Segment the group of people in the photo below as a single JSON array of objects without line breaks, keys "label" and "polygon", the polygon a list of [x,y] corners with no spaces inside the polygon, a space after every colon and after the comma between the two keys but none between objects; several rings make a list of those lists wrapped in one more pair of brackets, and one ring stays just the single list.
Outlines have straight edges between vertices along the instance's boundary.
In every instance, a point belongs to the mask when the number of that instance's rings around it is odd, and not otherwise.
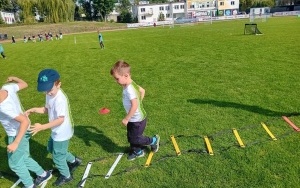
[{"label": "group of people", "polygon": [[[39,33],[37,36],[39,38],[37,39],[39,42],[48,41],[53,41],[53,35],[50,31],[49,33],[45,33],[44,35]],[[26,43],[30,41],[34,42],[35,44],[36,40],[36,36],[34,35],[32,35],[28,36],[24,35],[23,40],[24,43]],[[63,39],[63,35],[61,31],[58,35],[58,32],[55,36],[56,41],[57,40],[61,40]],[[15,44],[16,42],[16,40],[14,36],[12,36],[12,44]]]},{"label": "group of people", "polygon": [[[72,175],[75,169],[82,163],[82,159],[76,157],[69,152],[69,142],[74,132],[74,127],[71,116],[71,112],[67,96],[63,91],[61,87],[60,75],[55,69],[44,69],[39,73],[37,81],[37,90],[46,94],[46,101],[44,106],[31,108],[25,111],[20,102],[17,92],[27,87],[27,83],[23,80],[17,77],[12,76],[7,78],[7,84],[4,84],[0,90],[0,121],[6,131],[8,138],[7,150],[9,167],[16,173],[26,188],[31,188],[39,186],[52,177],[51,171],[44,170],[35,160],[30,157],[29,144],[30,137],[45,129],[51,129],[51,135],[48,141],[47,149],[52,155],[53,161],[60,174],[53,186],[59,186],[69,182],[73,179]],[[143,135],[147,122],[147,116],[142,101],[145,95],[145,89],[135,83],[131,78],[130,65],[124,61],[120,60],[115,63],[110,72],[118,84],[122,85],[123,91],[123,103],[126,113],[124,117],[120,122],[127,127],[127,139],[130,145],[130,151],[127,158],[130,161],[145,155],[143,148],[145,146],[150,146],[152,152],[157,152],[159,148],[160,136],[156,135],[149,137]],[[34,113],[43,114],[48,114],[49,123],[35,123],[31,125],[29,115]],[[34,172],[37,176],[34,181],[29,171]]]}]

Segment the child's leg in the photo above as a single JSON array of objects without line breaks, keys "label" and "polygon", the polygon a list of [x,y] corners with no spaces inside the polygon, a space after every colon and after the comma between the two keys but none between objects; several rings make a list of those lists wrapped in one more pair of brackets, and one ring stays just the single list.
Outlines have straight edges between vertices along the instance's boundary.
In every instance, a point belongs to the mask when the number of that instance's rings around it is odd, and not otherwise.
[{"label": "child's leg", "polygon": [[[25,155],[27,155],[25,151],[28,145],[28,141],[27,143],[23,136],[23,138],[19,144],[18,148],[15,152],[11,153],[8,153],[8,160],[9,166],[11,169],[11,170],[15,172],[21,180],[25,187],[29,187],[33,185],[33,180],[28,170],[24,161]],[[15,138],[16,137],[9,136],[8,138],[8,142],[9,144],[13,142]]]},{"label": "child's leg", "polygon": [[1,52],[2,57],[5,58],[6,56],[5,57],[4,52]]},{"label": "child's leg", "polygon": [[150,145],[152,142],[152,138],[144,136],[143,137],[143,133],[145,129],[147,123],[146,119],[140,122],[129,122],[127,126],[127,132],[128,142],[130,143],[132,151],[138,152],[141,150],[141,146],[148,145]]},{"label": "child's leg", "polygon": [[32,159],[30,155],[30,151],[29,147],[30,149],[29,143],[30,135],[28,132],[26,135],[25,133],[25,137],[24,139],[26,142],[26,148],[23,149],[25,149],[24,162],[26,166],[28,169],[29,170],[35,173],[36,175],[41,176],[45,171],[33,158]]},{"label": "child's leg", "polygon": [[69,140],[65,140],[67,141],[63,141],[57,142],[59,141],[53,141],[53,150],[52,154],[53,156],[53,160],[61,175],[62,175],[68,178],[71,174],[70,173],[69,168],[67,164],[67,159],[71,161],[71,160],[75,160],[75,157],[71,154],[68,151]]}]

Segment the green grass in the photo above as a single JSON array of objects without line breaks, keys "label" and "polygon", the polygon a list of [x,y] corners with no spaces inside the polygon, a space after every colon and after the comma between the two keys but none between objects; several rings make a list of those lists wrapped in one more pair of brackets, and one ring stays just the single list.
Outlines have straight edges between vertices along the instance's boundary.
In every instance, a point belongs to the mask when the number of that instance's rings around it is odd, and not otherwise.
[{"label": "green grass", "polygon": [[[39,71],[45,68],[55,68],[61,73],[62,87],[69,97],[75,126],[75,134],[70,143],[69,151],[83,158],[84,163],[74,174],[75,180],[64,187],[75,187],[82,177],[87,162],[100,157],[106,157],[103,161],[93,163],[90,175],[99,175],[87,180],[85,187],[196,187],[299,187],[300,164],[298,160],[300,154],[299,133],[295,132],[282,120],[281,116],[297,113],[290,119],[300,126],[300,117],[296,115],[300,112],[299,88],[299,57],[300,19],[296,17],[271,18],[264,22],[258,22],[258,26],[263,35],[257,36],[243,35],[244,24],[249,20],[239,20],[196,25],[187,27],[175,26],[175,28],[162,27],[103,32],[105,50],[100,50],[96,33],[86,34],[66,35],[62,41],[31,43],[4,44],[7,60],[0,59],[1,67],[0,80],[5,81],[8,76],[15,75],[29,82],[29,88],[19,93],[25,109],[43,105],[45,95],[36,91],[36,81]],[[116,153],[125,151],[128,145],[126,137],[126,129],[120,123],[125,114],[121,99],[121,88],[110,75],[110,68],[118,59],[125,59],[132,67],[132,78],[146,90],[144,105],[148,115],[148,124],[145,135],[160,134],[162,144],[159,152],[153,156],[150,168],[144,168],[147,157],[130,162],[123,157],[110,178],[106,180],[104,176],[117,157]],[[51,156],[46,153],[46,145],[50,132],[45,130],[31,139],[31,154],[46,169],[52,168]],[[3,161],[0,166],[1,171],[12,173],[7,166],[4,130],[0,130],[0,156]],[[185,135],[176,139],[182,154],[177,157],[169,135]],[[203,136],[209,136],[214,153],[213,157],[204,152],[206,148]],[[231,129],[236,128],[245,144],[246,148],[239,148]],[[260,124],[263,120],[278,140],[273,141]],[[32,122],[47,122],[47,116],[35,115],[30,117]],[[16,179],[1,179],[1,187],[10,187]],[[99,115],[98,110],[102,107],[107,107],[112,111],[107,115]],[[55,181],[57,173],[48,185]],[[201,152],[189,152],[192,149]]]}]

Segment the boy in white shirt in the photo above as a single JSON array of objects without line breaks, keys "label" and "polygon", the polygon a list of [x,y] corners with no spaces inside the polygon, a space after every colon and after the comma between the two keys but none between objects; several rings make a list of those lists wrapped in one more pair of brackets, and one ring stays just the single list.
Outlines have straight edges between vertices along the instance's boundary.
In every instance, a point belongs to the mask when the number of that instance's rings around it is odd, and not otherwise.
[{"label": "boy in white shirt", "polygon": [[[32,188],[40,185],[49,180],[52,176],[51,171],[45,171],[35,160],[30,157],[29,147],[29,143],[30,135],[27,131],[30,125],[30,121],[23,111],[17,92],[27,87],[27,83],[21,79],[16,77],[8,77],[7,82],[12,82],[3,86],[0,91],[0,121],[4,128],[7,134],[8,138],[8,144],[7,148],[9,168],[16,173],[26,188]],[[34,172],[37,176],[37,177],[34,183],[29,171]]]},{"label": "boy in white shirt", "polygon": [[130,145],[131,152],[129,154],[127,159],[131,161],[137,158],[145,156],[142,147],[148,145],[151,147],[151,151],[155,153],[159,150],[160,135],[155,135],[151,137],[144,136],[143,133],[147,124],[147,115],[145,110],[144,110],[142,101],[145,95],[145,90],[140,86],[135,83],[131,78],[131,69],[129,64],[124,61],[120,60],[115,63],[110,72],[115,79],[118,84],[122,86],[123,90],[122,94],[123,98],[123,105],[126,112],[126,116],[122,119],[122,124],[127,127],[127,138]]},{"label": "boy in white shirt", "polygon": [[48,114],[49,119],[49,123],[42,124],[38,123],[32,124],[30,131],[34,135],[40,131],[52,128],[51,129],[51,135],[49,139],[47,150],[51,153],[53,157],[53,161],[60,173],[60,177],[54,182],[53,186],[59,186],[65,184],[73,179],[72,174],[75,169],[80,165],[82,161],[78,158],[73,155],[68,151],[69,141],[72,136],[74,131],[68,99],[66,95],[61,88],[60,75],[56,70],[50,69],[44,69],[39,73],[37,83],[38,81],[37,91],[46,93],[46,103],[45,107],[40,107],[32,108],[26,111],[27,114],[33,113]]}]

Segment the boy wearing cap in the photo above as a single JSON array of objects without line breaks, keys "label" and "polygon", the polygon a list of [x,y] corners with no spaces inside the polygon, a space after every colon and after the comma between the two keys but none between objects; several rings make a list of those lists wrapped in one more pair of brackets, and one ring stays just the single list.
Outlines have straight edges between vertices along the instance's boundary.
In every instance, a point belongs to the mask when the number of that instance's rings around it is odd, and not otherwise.
[{"label": "boy wearing cap", "polygon": [[73,155],[68,151],[69,141],[73,134],[73,124],[70,111],[68,99],[66,95],[61,88],[60,75],[56,70],[50,69],[46,69],[39,72],[37,83],[38,81],[37,91],[46,93],[46,102],[45,107],[38,107],[32,108],[26,111],[27,114],[34,113],[38,113],[43,114],[47,113],[49,117],[49,123],[44,124],[36,123],[30,127],[30,131],[34,135],[40,131],[45,130],[51,128],[52,132],[48,142],[48,146],[47,148],[50,153],[52,153],[53,161],[60,173],[60,177],[55,181],[53,185],[58,186],[62,185],[72,180],[72,174],[75,169],[81,164],[81,160]]},{"label": "boy wearing cap", "polygon": [[137,158],[144,156],[144,152],[141,148],[146,145],[150,145],[152,152],[157,152],[159,149],[160,135],[155,135],[151,137],[144,136],[143,133],[147,124],[146,112],[143,107],[142,101],[145,94],[145,90],[134,82],[131,78],[130,65],[124,61],[120,60],[115,63],[110,72],[115,79],[117,83],[123,87],[123,105],[127,113],[123,120],[122,119],[122,124],[127,127],[127,138],[130,145],[131,152],[129,154],[127,160],[134,160]]},{"label": "boy wearing cap", "polygon": [[[8,144],[7,148],[9,168],[16,173],[26,188],[32,188],[40,185],[49,180],[52,176],[51,171],[45,171],[35,160],[30,157],[29,147],[29,143],[30,135],[27,131],[30,125],[30,121],[23,111],[17,92],[27,87],[27,83],[21,79],[16,77],[8,77],[7,82],[11,82],[11,83],[3,85],[0,91],[0,121],[4,128],[7,134],[8,138]],[[29,171],[34,172],[37,176],[37,177],[34,183]]]}]

